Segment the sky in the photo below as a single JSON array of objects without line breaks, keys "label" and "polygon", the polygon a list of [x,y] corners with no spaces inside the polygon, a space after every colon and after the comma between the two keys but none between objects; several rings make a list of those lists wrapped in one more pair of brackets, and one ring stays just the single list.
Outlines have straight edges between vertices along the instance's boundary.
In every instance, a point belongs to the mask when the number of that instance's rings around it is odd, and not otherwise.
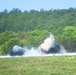
[{"label": "sky", "polygon": [[42,9],[46,10],[55,9],[67,9],[71,7],[76,8],[76,0],[0,0],[0,12],[4,11],[6,8],[9,12],[10,11],[14,8],[17,8],[21,10],[21,11],[25,11],[25,10],[29,11],[33,9],[36,10],[40,11],[38,10]]}]

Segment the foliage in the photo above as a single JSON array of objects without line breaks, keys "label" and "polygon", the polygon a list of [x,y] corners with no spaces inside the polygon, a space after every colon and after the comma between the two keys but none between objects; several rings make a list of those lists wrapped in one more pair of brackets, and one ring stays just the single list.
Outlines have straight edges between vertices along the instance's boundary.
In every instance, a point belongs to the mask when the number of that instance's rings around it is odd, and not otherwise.
[{"label": "foliage", "polygon": [[[51,10],[45,11],[42,9],[39,11],[32,10],[28,11],[30,12],[26,11],[23,12],[19,9],[13,8],[15,9],[12,9],[9,13],[8,10],[4,10],[3,12],[0,12],[0,32],[3,32],[8,30],[8,31],[10,30],[15,32],[22,31],[29,32],[27,31],[32,31],[37,29],[38,30],[48,30],[48,29],[53,27],[55,29],[59,30],[57,29],[60,28],[65,28],[65,26],[69,26],[73,25],[71,26],[76,26],[75,23],[76,25],[76,8],[63,9],[57,10]],[[51,32],[54,32],[54,30],[52,29],[53,31]]]},{"label": "foliage", "polygon": [[45,39],[46,39],[49,34],[49,32],[47,31],[43,31],[43,32],[39,30],[35,30],[31,32],[29,32],[26,34],[26,38],[27,40],[25,42],[26,46],[28,44],[30,47],[35,46],[36,47],[40,45],[43,41]]},{"label": "foliage", "polygon": [[[53,10],[53,9],[46,11],[43,9],[39,10],[41,11],[32,10],[28,11],[26,9],[23,13],[20,9],[14,8],[10,11],[9,13],[7,9],[3,10],[5,11],[0,12],[0,55],[4,53],[4,54],[8,52],[11,48],[12,50],[12,46],[19,43],[19,45],[24,46],[29,46],[29,47],[33,46],[38,47],[44,40],[45,39],[52,33],[55,37],[56,41],[56,43],[60,43],[60,44],[64,45],[65,48],[72,52],[76,52],[76,47],[75,49],[76,45],[76,8],[62,9]],[[13,43],[11,43],[12,41],[13,39]]]},{"label": "foliage", "polygon": [[63,39],[64,40],[62,40],[64,44],[64,45],[68,50],[72,52],[72,51],[76,51],[76,27],[72,26],[68,26],[64,28],[63,37],[62,35]]},{"label": "foliage", "polygon": [[2,54],[7,54],[9,51],[10,49],[11,51],[14,45],[18,45],[20,40],[17,38],[14,38],[10,39],[7,43],[6,41],[4,45],[2,45],[1,50],[3,51]]},{"label": "foliage", "polygon": [[14,45],[19,44],[20,40],[19,35],[16,33],[11,31],[7,31],[2,33],[1,32],[0,39],[0,51],[2,54],[6,54],[10,51],[8,50],[11,50]]}]

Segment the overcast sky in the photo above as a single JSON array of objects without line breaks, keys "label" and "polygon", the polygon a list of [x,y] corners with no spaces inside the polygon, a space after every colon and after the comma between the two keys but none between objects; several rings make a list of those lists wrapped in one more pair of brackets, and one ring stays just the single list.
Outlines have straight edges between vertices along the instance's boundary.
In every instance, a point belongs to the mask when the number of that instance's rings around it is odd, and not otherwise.
[{"label": "overcast sky", "polygon": [[25,10],[29,10],[28,11],[32,9],[38,10],[42,9],[46,10],[55,9],[67,9],[71,7],[76,8],[76,0],[0,0],[0,12],[3,11],[5,10],[3,9],[8,9],[6,10],[10,11],[14,8],[17,8],[23,11]]}]

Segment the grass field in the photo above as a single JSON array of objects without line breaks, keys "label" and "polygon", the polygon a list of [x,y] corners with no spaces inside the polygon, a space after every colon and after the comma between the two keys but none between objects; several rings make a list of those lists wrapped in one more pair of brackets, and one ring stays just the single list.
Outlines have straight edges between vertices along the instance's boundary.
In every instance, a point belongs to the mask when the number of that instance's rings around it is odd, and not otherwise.
[{"label": "grass field", "polygon": [[49,56],[47,57],[27,57],[13,58],[0,58],[0,75],[76,75],[76,56],[55,56],[51,57]]}]

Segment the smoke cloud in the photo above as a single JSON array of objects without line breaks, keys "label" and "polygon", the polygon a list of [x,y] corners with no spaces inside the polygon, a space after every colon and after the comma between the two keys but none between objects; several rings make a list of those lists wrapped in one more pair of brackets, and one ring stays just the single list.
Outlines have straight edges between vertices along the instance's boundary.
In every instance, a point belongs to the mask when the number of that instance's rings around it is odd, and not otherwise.
[{"label": "smoke cloud", "polygon": [[50,54],[54,53],[52,54],[57,53],[66,53],[66,51],[62,45],[56,44],[55,43],[55,39],[53,35],[50,35],[49,37],[44,40],[44,42],[37,48],[35,50],[33,46],[30,50],[26,48],[21,47],[17,45],[15,45],[12,49],[8,54],[8,55],[13,56],[40,56],[48,54]]},{"label": "smoke cloud", "polygon": [[51,36],[43,41],[45,42],[40,45],[41,49],[48,51],[50,48],[54,46],[54,44],[55,40],[53,35],[49,35]]}]

